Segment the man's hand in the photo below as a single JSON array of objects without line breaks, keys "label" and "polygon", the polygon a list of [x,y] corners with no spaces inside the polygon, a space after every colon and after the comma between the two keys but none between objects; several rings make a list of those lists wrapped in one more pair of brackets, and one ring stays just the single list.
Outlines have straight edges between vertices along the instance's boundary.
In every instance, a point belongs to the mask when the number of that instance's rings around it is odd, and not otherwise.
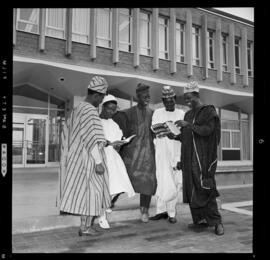
[{"label": "man's hand", "polygon": [[175,126],[176,125],[179,127],[184,127],[190,124],[186,121],[182,120],[179,120],[175,122]]},{"label": "man's hand", "polygon": [[101,175],[103,174],[105,170],[101,162],[100,164],[96,164],[96,168],[95,166],[96,170],[96,174]]}]

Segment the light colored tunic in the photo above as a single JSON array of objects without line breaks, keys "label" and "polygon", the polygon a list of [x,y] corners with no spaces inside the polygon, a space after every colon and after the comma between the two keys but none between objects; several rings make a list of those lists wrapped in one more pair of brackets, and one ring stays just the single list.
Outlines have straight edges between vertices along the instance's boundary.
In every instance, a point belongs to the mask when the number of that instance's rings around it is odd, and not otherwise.
[{"label": "light colored tunic", "polygon": [[[79,105],[72,110],[70,117],[67,121],[62,134],[62,148],[59,179],[59,183],[60,211],[66,212],[72,214],[92,216],[99,216],[102,209],[110,207],[109,178],[106,163],[106,159],[104,150],[104,146],[106,142],[103,131],[102,125],[96,108],[87,102],[80,102]],[[103,175],[96,174],[95,169],[96,163],[92,154],[94,148],[98,147],[105,171]]]},{"label": "light colored tunic", "polygon": [[[154,139],[155,149],[156,170],[157,184],[157,190],[155,195],[160,201],[164,202],[168,202],[176,199],[178,195],[179,191],[182,181],[181,172],[173,169],[176,167],[178,161],[180,161],[181,143],[175,140],[172,140],[165,136],[166,137],[156,138]],[[155,110],[152,119],[152,125],[159,123],[163,123],[167,121],[173,121],[182,120],[184,117],[184,111],[177,109],[173,111],[167,111],[164,107]]]},{"label": "light colored tunic", "polygon": [[[113,195],[123,192],[127,193],[128,197],[131,197],[135,195],[135,193],[127,173],[126,168],[122,159],[117,151],[113,148],[114,147],[110,145],[105,148],[105,152],[106,156],[109,175],[109,186],[110,194]],[[117,123],[116,123],[111,119],[101,119],[104,133],[106,140],[112,142],[121,140],[123,134]]]}]

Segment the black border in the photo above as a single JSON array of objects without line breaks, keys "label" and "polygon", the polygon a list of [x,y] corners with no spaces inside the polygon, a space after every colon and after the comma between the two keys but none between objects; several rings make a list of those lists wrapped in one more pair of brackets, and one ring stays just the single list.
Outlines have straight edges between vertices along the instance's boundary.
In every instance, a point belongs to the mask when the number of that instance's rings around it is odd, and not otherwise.
[{"label": "black border", "polygon": [[[12,60],[13,48],[12,44],[13,20],[13,13],[12,8],[27,7],[100,7],[108,5],[114,7],[201,7],[255,7],[254,60],[254,164],[253,199],[254,197],[253,214],[253,254],[193,254],[192,257],[200,257],[205,256],[208,258],[227,257],[246,258],[263,258],[268,252],[266,244],[268,221],[268,202],[266,197],[267,191],[266,187],[267,183],[266,178],[269,171],[266,165],[267,159],[266,146],[268,145],[267,132],[267,109],[268,71],[267,64],[269,60],[267,56],[266,46],[269,45],[268,39],[269,29],[267,16],[270,10],[263,3],[259,4],[254,1],[240,1],[238,0],[222,2],[216,1],[181,1],[168,1],[151,3],[151,1],[139,1],[133,2],[134,6],[128,1],[115,1],[107,3],[103,1],[89,3],[86,1],[80,3],[76,0],[76,6],[69,5],[72,3],[49,1],[43,2],[44,6],[38,6],[39,2],[31,3],[20,2],[9,7],[6,6],[1,8],[1,51],[0,55],[1,65],[1,143],[6,142],[8,146],[8,166],[7,175],[4,177],[0,174],[0,197],[1,201],[0,228],[1,239],[0,246],[0,259],[23,256],[36,258],[41,256],[41,254],[12,254],[12,212],[11,208],[12,200]],[[5,112],[7,118],[6,129],[2,128],[2,119]],[[3,104],[3,96],[6,96],[7,104]],[[2,107],[7,107],[8,112],[2,111]],[[186,256],[191,254],[182,254],[178,256],[177,257]],[[83,255],[79,254],[80,257],[84,256],[89,257],[87,254]],[[45,254],[50,257],[54,254]],[[163,258],[164,254],[158,254]],[[141,257],[140,253],[135,256]],[[77,254],[72,254],[72,256],[77,256]],[[116,257],[121,257],[118,253]],[[5,65],[2,61],[6,61]]]}]

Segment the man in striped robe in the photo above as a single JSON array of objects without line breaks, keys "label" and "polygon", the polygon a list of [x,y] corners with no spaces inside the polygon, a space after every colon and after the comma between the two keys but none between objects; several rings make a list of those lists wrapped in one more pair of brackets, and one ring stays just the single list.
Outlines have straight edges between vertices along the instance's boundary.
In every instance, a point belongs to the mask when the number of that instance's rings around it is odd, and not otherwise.
[{"label": "man in striped robe", "polygon": [[96,235],[98,232],[92,227],[94,218],[100,215],[102,210],[110,207],[109,181],[104,150],[106,143],[100,118],[98,114],[97,107],[102,101],[106,93],[108,85],[105,79],[95,75],[90,82],[88,89],[88,94],[86,99],[73,109],[64,127],[62,134],[62,150],[60,168],[60,212],[62,212],[81,216],[81,226],[79,230],[79,235]]}]

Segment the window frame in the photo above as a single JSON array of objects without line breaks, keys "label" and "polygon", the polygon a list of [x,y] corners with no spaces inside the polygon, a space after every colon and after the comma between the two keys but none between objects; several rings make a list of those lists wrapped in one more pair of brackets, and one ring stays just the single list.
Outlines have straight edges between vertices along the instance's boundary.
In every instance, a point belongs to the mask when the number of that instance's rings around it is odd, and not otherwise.
[{"label": "window frame", "polygon": [[[228,72],[228,35],[224,34],[222,34],[221,38],[222,36],[222,71],[224,72]],[[226,64],[224,61],[224,46],[225,48],[225,52]]]},{"label": "window frame", "polygon": [[[198,46],[195,46],[195,50],[197,49],[196,47],[198,47],[199,57],[195,57],[195,53],[193,51],[192,64],[194,66],[201,66],[201,61],[202,63],[201,59],[202,55],[201,44],[201,29],[198,25],[194,25],[193,23],[192,28],[192,48],[194,48],[193,44],[196,44],[196,37],[198,37]],[[194,27],[195,32],[194,34],[193,29]],[[198,33],[196,33],[196,28],[198,31]],[[198,63],[198,64],[196,63],[197,61]]]},{"label": "window frame", "polygon": [[[159,59],[169,60],[169,18],[164,16],[159,16],[158,23],[159,29],[158,27],[159,31],[161,26],[165,28],[164,32],[165,32],[165,50],[163,51],[160,50],[160,44],[159,47]],[[162,24],[160,23],[160,19],[162,19],[164,20],[164,24]],[[164,57],[161,57],[161,53],[164,54]],[[158,39],[160,42],[160,32],[159,35],[159,39]]]},{"label": "window frame", "polygon": [[[90,42],[90,8],[72,8],[72,17],[73,15],[72,24],[72,41],[75,42],[87,44],[91,43]],[[86,34],[79,32],[75,31],[73,28],[74,17],[74,13],[75,9],[81,9],[88,10],[88,32],[84,33]],[[75,34],[77,36],[84,36],[88,39],[85,41],[81,41],[74,39]]]},{"label": "window frame", "polygon": [[[152,18],[151,13],[141,9],[140,12],[140,24],[142,20],[145,22],[147,22],[148,33],[148,37],[147,41],[149,45],[150,46],[144,47],[146,46],[142,47],[141,42],[141,37],[140,38],[140,55],[142,55],[151,56],[152,52],[151,46],[152,44]],[[143,14],[147,15],[147,20],[143,18],[141,18],[141,14]],[[143,50],[141,49],[146,50],[146,52],[149,54],[145,54],[141,52]],[[141,34],[141,30],[140,32]],[[140,37],[141,35],[140,33]]]},{"label": "window frame", "polygon": [[[103,9],[108,10],[109,18],[109,37],[104,37],[98,36],[98,31],[97,29],[96,38],[96,46],[100,47],[107,48],[111,49],[112,47],[112,8],[97,8],[97,9],[96,13],[97,11],[96,17],[98,18],[98,11],[99,9]],[[109,42],[108,43],[108,46],[104,46],[99,43],[98,40],[105,41]],[[96,24],[96,28],[98,27],[98,23]],[[96,20],[98,21],[98,19]]]},{"label": "window frame", "polygon": [[[235,73],[239,75],[241,74],[241,38],[237,37],[235,37],[234,42],[235,58],[234,56],[235,62]],[[238,56],[239,66],[236,66],[237,57],[236,54],[236,48],[238,48]],[[238,41],[237,45],[236,42],[236,41]]]},{"label": "window frame", "polygon": [[[207,65],[208,69],[215,69],[215,31],[213,30],[207,30],[207,40],[208,56],[208,63]],[[210,60],[210,50],[212,46],[212,54],[213,60]],[[212,33],[212,37],[210,37],[210,33]],[[212,41],[212,44],[210,44],[210,41]],[[213,67],[210,66],[212,65]]]},{"label": "window frame", "polygon": [[[253,42],[248,40],[247,43],[247,61],[248,73],[248,77],[253,77]],[[250,52],[250,66],[251,66],[249,69],[249,63],[248,61],[249,55]],[[250,43],[250,48],[249,46]]]},{"label": "window frame", "polygon": [[[177,20],[176,23],[176,42],[177,40],[177,31],[179,31],[179,41],[180,51],[178,56],[177,52],[177,48],[176,51],[176,61],[180,63],[184,63],[185,61],[186,46],[185,39],[186,26],[184,22]],[[180,28],[178,30],[177,25],[178,23],[180,26]],[[183,46],[183,53],[181,53],[181,50]],[[182,40],[183,45],[182,47],[181,41]],[[177,47],[177,42],[176,45]]]},{"label": "window frame", "polygon": [[[17,8],[16,23],[16,30],[25,32],[30,33],[37,34],[37,36],[40,32],[39,31],[39,22],[40,12],[40,8],[28,8],[31,9],[36,9],[38,11],[37,16],[37,23],[36,23],[29,21],[21,19],[20,18],[21,9],[23,8]],[[36,25],[37,27],[37,32],[28,31],[19,29],[18,27],[19,22],[24,23],[27,25],[25,26],[30,25],[31,26]]]},{"label": "window frame", "polygon": [[[129,53],[133,52],[133,17],[134,13],[132,8],[121,8],[119,10],[119,24],[118,28],[119,32],[119,38],[118,42],[119,46],[119,51],[127,52]],[[121,35],[120,28],[120,15],[128,17],[129,23],[129,40],[128,42],[122,41],[120,39],[120,33]],[[123,9],[127,9],[129,12],[129,14],[121,13],[121,10]],[[121,43],[122,45],[126,45],[128,46],[128,50],[121,49]]]},{"label": "window frame", "polygon": [[[63,16],[63,28],[60,29],[60,28],[48,25],[48,10],[51,9],[59,9],[57,8],[46,8],[45,11],[45,35],[49,37],[60,39],[66,39],[66,15],[67,9],[65,8],[58,8],[61,9],[64,11]],[[48,34],[47,29],[47,28],[50,29],[57,31],[63,32],[63,37],[51,36],[53,35]]]}]

